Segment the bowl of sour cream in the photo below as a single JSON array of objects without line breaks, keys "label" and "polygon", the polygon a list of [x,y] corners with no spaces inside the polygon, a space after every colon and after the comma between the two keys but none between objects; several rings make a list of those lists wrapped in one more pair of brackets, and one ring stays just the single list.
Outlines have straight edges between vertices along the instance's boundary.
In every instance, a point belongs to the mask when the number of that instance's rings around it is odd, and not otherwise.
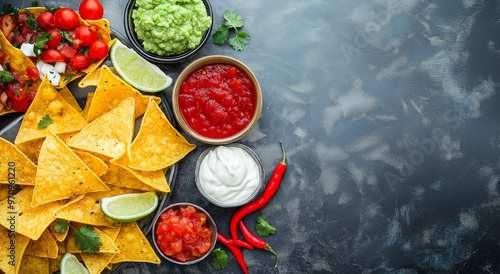
[{"label": "bowl of sour cream", "polygon": [[202,195],[212,203],[221,207],[237,207],[246,204],[254,199],[259,192],[263,184],[265,174],[263,170],[262,163],[253,150],[246,146],[238,143],[234,143],[226,145],[210,147],[201,154],[196,164],[195,175],[196,186]]}]

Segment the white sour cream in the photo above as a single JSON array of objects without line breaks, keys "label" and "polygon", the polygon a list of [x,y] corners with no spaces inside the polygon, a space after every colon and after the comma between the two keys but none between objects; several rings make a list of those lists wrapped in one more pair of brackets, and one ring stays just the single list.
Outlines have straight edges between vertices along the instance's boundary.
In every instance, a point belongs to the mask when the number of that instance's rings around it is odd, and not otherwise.
[{"label": "white sour cream", "polygon": [[200,164],[199,175],[199,183],[208,196],[222,204],[230,204],[239,202],[248,198],[256,189],[259,185],[260,175],[258,166],[255,160],[242,148],[230,146],[219,146],[209,152]]}]

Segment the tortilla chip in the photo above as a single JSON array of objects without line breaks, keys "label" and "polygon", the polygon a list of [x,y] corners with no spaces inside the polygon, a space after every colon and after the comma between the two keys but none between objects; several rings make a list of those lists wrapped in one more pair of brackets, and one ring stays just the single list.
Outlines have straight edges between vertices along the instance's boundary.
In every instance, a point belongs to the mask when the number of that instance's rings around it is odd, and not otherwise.
[{"label": "tortilla chip", "polygon": [[[48,228],[50,232],[51,232],[53,237],[59,242],[63,242],[66,238],[68,233],[68,230],[67,230],[63,233],[58,233],[55,229],[55,223],[58,221],[56,220],[51,223]],[[83,199],[83,194],[82,197]],[[75,196],[78,197],[80,196]]]},{"label": "tortilla chip", "polygon": [[133,136],[134,120],[133,112],[134,112],[134,98],[128,98],[112,110],[104,115],[93,121],[89,124],[76,135],[68,141],[68,145],[71,147],[100,154],[112,158],[116,158],[123,154],[129,147]]},{"label": "tortilla chip", "polygon": [[148,108],[143,118],[140,130],[137,136],[130,147],[130,153],[123,154],[120,158],[110,161],[130,168],[145,171],[154,171],[166,168],[174,164],[185,156],[197,146],[190,144],[170,123],[165,115],[155,102],[150,99]]},{"label": "tortilla chip", "polygon": [[118,223],[118,226],[114,227],[106,227],[104,226],[100,227],[96,227],[106,234],[111,237],[112,240],[115,241],[118,235],[121,228],[121,223]]},{"label": "tortilla chip", "polygon": [[163,192],[170,192],[170,189],[167,181],[165,177],[165,173],[164,170],[150,171],[145,171],[135,170],[131,169],[135,174],[138,178],[145,182],[148,186],[150,186],[156,190]]},{"label": "tortilla chip", "polygon": [[[45,77],[39,88],[34,100],[25,115],[18,133],[15,140],[15,144],[19,144],[27,141],[44,137],[47,135],[47,131],[50,130],[57,134],[79,131],[87,125],[87,122],[83,116],[76,110],[60,95]],[[49,115],[53,122],[46,128],[40,129],[38,125],[45,115]]]},{"label": "tortilla chip", "polygon": [[59,90],[59,94],[72,106],[79,112],[82,112],[82,110],[80,106],[71,92],[67,87],[63,87],[63,88]]},{"label": "tortilla chip", "polygon": [[[2,271],[6,273],[17,273],[20,267],[20,263],[24,254],[25,249],[31,239],[17,233],[13,235],[9,234],[9,230],[1,226],[0,227],[0,272]],[[11,240],[15,240],[14,246],[12,245]],[[15,266],[11,264],[14,262]]]},{"label": "tortilla chip", "polygon": [[21,264],[19,271],[19,274],[32,274],[36,273],[43,274],[50,274],[49,271],[49,263],[48,258],[43,258],[32,256],[25,254],[22,259]]},{"label": "tortilla chip", "polygon": [[129,262],[145,262],[157,264],[160,264],[160,260],[146,238],[143,234],[136,222],[132,222],[128,223],[123,223],[119,234],[116,240],[116,243],[120,249],[121,252],[116,255],[111,261],[112,264],[116,263],[128,261]]},{"label": "tortilla chip", "polygon": [[[98,86],[103,66],[102,66],[98,68],[89,73],[84,77],[80,81],[78,85],[81,88],[85,88],[91,86]],[[119,77],[119,75],[114,67],[108,67],[109,70],[117,77]]]},{"label": "tortilla chip", "polygon": [[[94,228],[93,232],[96,232],[101,240],[102,246],[100,246],[98,253],[118,253],[119,251],[118,247],[110,236],[103,232],[99,229],[95,227]],[[74,237],[70,237],[67,241],[67,252],[73,254],[78,253],[82,253],[75,244],[75,239]],[[83,224],[76,223],[72,223],[72,226],[79,230],[82,225]],[[73,233],[73,229],[70,233],[71,234]]]},{"label": "tortilla chip", "polygon": [[88,113],[92,100],[93,100],[94,92],[89,92],[87,95],[87,100],[84,108],[82,112],[81,111],[82,116],[86,118],[87,120]]},{"label": "tortilla chip", "polygon": [[32,205],[35,206],[53,201],[66,199],[76,195],[100,191],[108,190],[108,188],[94,172],[61,140],[51,131],[49,130],[40,152],[39,160],[34,189]]},{"label": "tortilla chip", "polygon": [[[66,247],[67,245],[66,241],[67,242],[68,237],[63,240],[65,241],[57,242],[58,248],[58,253],[61,254],[61,253],[63,254],[67,253]],[[69,229],[66,229],[66,231],[69,231]]]},{"label": "tortilla chip", "polygon": [[25,254],[38,257],[49,258],[53,259],[57,258],[58,252],[58,246],[55,238],[53,237],[51,232],[47,228],[37,241],[31,240],[25,250]]},{"label": "tortilla chip", "polygon": [[36,174],[36,165],[14,145],[8,141],[0,137],[0,184],[10,184],[8,183],[23,185],[34,185]]},{"label": "tortilla chip", "polygon": [[[24,142],[19,144],[15,144],[19,149],[22,152],[35,164],[39,163],[38,162],[38,158],[40,150],[44,140],[45,140],[45,136],[41,138],[35,139]],[[69,139],[73,137],[78,132],[70,132],[68,133],[64,133],[58,134],[58,136],[62,141],[66,143]]]},{"label": "tortilla chip", "polygon": [[135,103],[134,118],[137,118],[145,112],[148,104],[149,98],[153,98],[156,102],[160,103],[161,99],[158,97],[145,96],[112,73],[107,66],[103,65],[100,78],[99,83],[95,91],[94,97],[88,112],[88,121],[92,121],[109,111],[125,100],[131,97],[135,99]]},{"label": "tortilla chip", "polygon": [[123,194],[134,193],[138,191],[109,185],[110,190],[108,191],[98,192],[86,194],[82,199],[76,202],[62,206],[54,215],[57,218],[75,222],[97,226],[109,226],[116,227],[120,225],[108,217],[103,213],[100,206],[100,202],[102,198],[115,196]]},{"label": "tortilla chip", "polygon": [[62,253],[59,253],[56,259],[49,259],[49,273],[53,273],[59,270],[60,270],[60,265],[62,258],[65,254],[66,252]]},{"label": "tortilla chip", "polygon": [[[11,206],[7,200],[0,202],[0,216],[5,216],[5,218],[0,218],[0,224],[9,229],[11,225],[10,220],[15,219],[15,231],[33,240],[37,240],[48,226],[57,218],[52,215],[61,207],[61,203],[58,201],[48,203],[35,207],[31,207],[33,192],[33,187],[26,187],[15,195],[14,196],[15,204]],[[13,215],[12,212],[18,213]]]},{"label": "tortilla chip", "polygon": [[[155,191],[155,189],[147,184],[145,180],[141,180],[133,171],[126,167],[122,167],[122,166],[111,163],[109,163],[109,170],[101,179],[108,185],[113,185],[122,187],[132,189],[142,190],[147,192],[150,191]],[[166,177],[162,174],[164,179]]]},{"label": "tortilla chip", "polygon": [[4,201],[3,200],[8,198],[9,194],[9,185],[4,184],[0,184],[0,201]]},{"label": "tortilla chip", "polygon": [[105,163],[105,162],[100,159],[97,157],[91,154],[81,151],[74,150],[73,152],[94,172],[99,178],[108,172],[109,168]]},{"label": "tortilla chip", "polygon": [[106,268],[109,263],[117,254],[109,253],[95,253],[91,254],[87,253],[82,253],[81,255],[84,263],[87,268],[89,272],[89,274],[96,274],[100,273]]}]

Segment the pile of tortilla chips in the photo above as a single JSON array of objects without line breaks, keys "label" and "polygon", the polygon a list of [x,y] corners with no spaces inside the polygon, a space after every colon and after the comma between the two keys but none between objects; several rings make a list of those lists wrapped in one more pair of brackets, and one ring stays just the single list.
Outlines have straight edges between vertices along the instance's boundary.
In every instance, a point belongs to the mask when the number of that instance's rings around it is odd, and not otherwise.
[{"label": "pile of tortilla chips", "polygon": [[[143,95],[124,82],[104,65],[97,72],[100,76],[89,82],[97,86],[94,93],[90,93],[84,110],[79,108],[68,90],[57,91],[46,78],[42,82],[35,97],[22,122],[14,144],[0,138],[0,216],[8,216],[0,220],[0,270],[6,273],[51,273],[58,270],[62,256],[67,252],[74,254],[83,261],[90,273],[99,273],[119,262],[146,262],[159,264],[160,260],[136,223],[118,223],[107,217],[100,209],[101,198],[130,193],[139,193],[148,191],[169,192],[169,185],[165,178],[165,171],[195,148],[171,124],[158,106],[160,98]],[[92,225],[102,242],[99,252],[91,254],[79,251],[70,230],[60,234],[53,228],[59,219],[65,220],[77,229],[83,225]],[[12,190],[13,183],[23,189],[15,194]],[[134,127],[140,123],[139,133],[134,139]],[[47,124],[47,114],[51,120]]]},{"label": "pile of tortilla chips", "polygon": [[[35,65],[31,59],[23,54],[21,50],[15,47],[8,41],[3,32],[0,31],[0,50],[5,54],[4,63],[9,63],[12,69],[25,75],[27,67],[35,67]],[[115,42],[111,38],[111,32],[108,20],[104,19],[94,20],[84,20],[78,14],[79,21],[79,25],[94,25],[98,27],[97,38],[106,42],[110,47]],[[60,83],[57,89],[60,89],[64,87],[70,82],[89,73],[90,73],[97,69],[106,58],[92,60],[88,67],[83,70],[75,71],[71,76],[67,77],[69,75],[62,74]],[[31,7],[25,9],[27,10],[36,17],[47,9],[44,7]],[[9,110],[4,109],[0,110],[0,116],[9,113],[16,112],[13,108]],[[36,79],[33,84],[34,87],[38,87],[41,81]]]}]

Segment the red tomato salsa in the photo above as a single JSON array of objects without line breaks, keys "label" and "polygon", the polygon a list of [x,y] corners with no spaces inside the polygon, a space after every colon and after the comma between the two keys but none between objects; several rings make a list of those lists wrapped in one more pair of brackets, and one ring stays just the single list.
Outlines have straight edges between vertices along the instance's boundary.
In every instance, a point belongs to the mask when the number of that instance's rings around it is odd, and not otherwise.
[{"label": "red tomato salsa", "polygon": [[196,212],[195,208],[191,206],[187,206],[178,210],[171,209],[164,213],[160,216],[161,220],[156,228],[157,244],[160,249],[168,256],[173,257],[183,262],[201,256],[210,250],[211,246],[211,230],[205,226],[207,217],[204,213]]},{"label": "red tomato salsa", "polygon": [[236,134],[246,127],[252,119],[255,111],[256,103],[256,94],[254,85],[248,75],[233,65],[225,64],[214,64],[204,66],[196,70],[183,82],[179,91],[179,107],[184,118],[188,125],[196,132],[206,137],[215,138],[224,138]]}]

